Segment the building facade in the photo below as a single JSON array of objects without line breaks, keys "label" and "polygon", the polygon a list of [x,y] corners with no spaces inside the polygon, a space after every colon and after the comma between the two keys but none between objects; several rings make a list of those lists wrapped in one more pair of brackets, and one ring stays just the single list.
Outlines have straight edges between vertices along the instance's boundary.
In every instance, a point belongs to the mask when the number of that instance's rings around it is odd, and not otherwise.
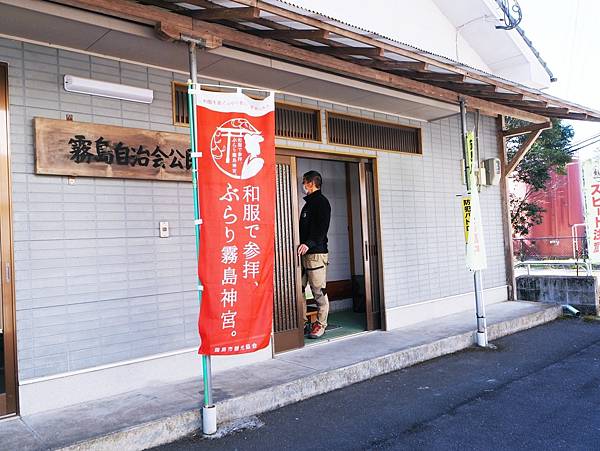
[{"label": "building facade", "polygon": [[[13,232],[0,236],[13,267],[14,294],[3,292],[5,358],[15,365],[5,365],[5,390],[10,397],[3,413],[34,413],[132,390],[145,384],[201,377],[197,327],[198,307],[192,189],[190,182],[40,174],[36,159],[36,118],[127,128],[188,135],[189,129],[177,121],[176,84],[188,81],[186,45],[159,40],[153,28],[88,9],[32,0],[18,6],[0,1],[4,34],[0,39],[0,64],[7,69],[6,94],[8,110],[7,149],[11,170],[3,176],[3,189],[10,190],[11,202],[0,210]],[[276,89],[278,108],[311,113],[319,129],[312,137],[295,137],[282,131],[276,139],[277,155],[293,160],[290,188],[306,168],[320,168],[325,178],[324,192],[330,196],[334,207],[331,278],[340,291],[333,302],[337,310],[360,312],[354,278],[364,276],[364,249],[371,257],[371,303],[366,309],[373,319],[361,330],[397,328],[460,311],[473,311],[473,277],[465,265],[463,221],[460,196],[464,194],[461,131],[457,105],[443,102],[239,50],[225,47],[200,54],[199,73],[205,85],[237,85]],[[508,300],[507,241],[502,185],[480,187],[488,265],[483,275],[485,301],[489,304]],[[418,137],[416,147],[404,152],[374,141],[372,145],[341,144],[331,135],[334,117],[396,133],[411,133]],[[65,91],[65,74],[153,90],[153,101],[146,104]],[[500,123],[494,115],[468,113],[468,128],[477,130],[479,159],[503,158]],[[271,358],[279,350],[276,321],[273,345],[252,355],[214,358],[215,371]],[[365,186],[373,205],[360,201],[357,185]],[[360,212],[369,209],[374,217],[368,229]],[[168,222],[169,237],[161,237],[159,223]],[[294,200],[288,214],[297,215],[300,198]],[[363,249],[365,234],[373,239]],[[9,333],[17,342],[10,348]],[[297,196],[297,187],[287,193]]]}]

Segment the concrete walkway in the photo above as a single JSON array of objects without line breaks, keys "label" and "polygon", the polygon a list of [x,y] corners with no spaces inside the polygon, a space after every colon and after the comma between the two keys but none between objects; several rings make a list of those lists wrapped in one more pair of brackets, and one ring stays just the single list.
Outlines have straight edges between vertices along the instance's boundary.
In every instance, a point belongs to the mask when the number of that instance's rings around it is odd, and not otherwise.
[{"label": "concrete walkway", "polygon": [[[392,332],[377,331],[308,347],[278,355],[275,359],[218,373],[214,381],[214,398],[217,405],[219,422],[224,423],[264,412],[386,373],[469,347],[474,343],[474,314],[467,312],[424,322]],[[141,390],[81,405],[0,422],[0,450],[40,450],[52,449],[87,450],[142,449],[170,442],[198,430],[202,426],[199,412],[202,386],[196,379],[176,384],[147,387]],[[554,320],[562,313],[560,307],[534,303],[506,302],[489,306],[487,311],[490,340]]]}]

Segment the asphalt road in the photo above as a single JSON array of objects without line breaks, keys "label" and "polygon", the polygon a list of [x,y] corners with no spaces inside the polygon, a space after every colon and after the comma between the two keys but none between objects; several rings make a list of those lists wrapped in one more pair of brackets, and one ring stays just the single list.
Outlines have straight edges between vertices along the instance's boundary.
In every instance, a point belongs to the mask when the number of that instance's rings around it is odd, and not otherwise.
[{"label": "asphalt road", "polygon": [[248,424],[254,428],[239,430],[219,439],[210,440],[193,436],[159,448],[163,450],[324,450],[404,449],[417,450],[488,450],[545,449],[600,450],[600,321],[563,319],[495,341],[498,350],[482,350],[474,348],[370,380],[253,418]]}]

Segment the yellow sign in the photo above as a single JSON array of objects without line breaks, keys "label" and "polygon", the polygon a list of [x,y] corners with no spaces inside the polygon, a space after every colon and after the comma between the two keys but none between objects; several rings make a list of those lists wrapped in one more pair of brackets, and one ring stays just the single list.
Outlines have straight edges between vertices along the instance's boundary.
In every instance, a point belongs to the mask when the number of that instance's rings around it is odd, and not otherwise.
[{"label": "yellow sign", "polygon": [[465,196],[462,198],[463,216],[463,222],[464,228],[465,242],[468,242],[468,238],[470,222],[471,218],[471,200],[470,196]]},{"label": "yellow sign", "polygon": [[466,246],[466,260],[467,268],[474,271],[485,269],[487,265],[482,223],[482,219],[479,194],[475,176],[475,137],[473,131],[467,133],[465,140],[466,146],[466,153],[467,177],[469,192],[462,199],[463,220]]},{"label": "yellow sign", "polygon": [[473,184],[474,177],[474,173],[475,153],[474,149],[475,139],[474,133],[472,131],[468,131],[466,137],[466,155],[467,175],[467,179],[472,189],[474,182]]}]

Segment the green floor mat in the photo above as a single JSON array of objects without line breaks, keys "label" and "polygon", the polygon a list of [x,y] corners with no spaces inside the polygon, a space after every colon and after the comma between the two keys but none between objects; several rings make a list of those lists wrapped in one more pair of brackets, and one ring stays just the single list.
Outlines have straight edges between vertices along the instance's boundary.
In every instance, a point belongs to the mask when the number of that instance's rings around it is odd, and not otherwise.
[{"label": "green floor mat", "polygon": [[[365,317],[365,313],[355,313],[352,311],[341,311],[328,314],[328,329],[324,335],[316,339],[310,339],[305,336],[305,345],[308,345],[336,338],[358,333],[366,330]],[[338,326],[329,330],[329,325]]]}]

